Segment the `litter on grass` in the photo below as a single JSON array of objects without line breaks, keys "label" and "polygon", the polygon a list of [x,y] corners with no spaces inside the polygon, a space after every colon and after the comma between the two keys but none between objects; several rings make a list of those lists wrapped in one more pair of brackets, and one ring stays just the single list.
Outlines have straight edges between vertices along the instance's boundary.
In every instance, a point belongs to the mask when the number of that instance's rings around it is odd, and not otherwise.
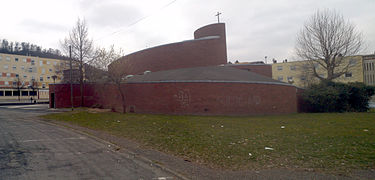
[{"label": "litter on grass", "polygon": [[274,149],[269,147],[265,147],[265,150],[274,150]]}]

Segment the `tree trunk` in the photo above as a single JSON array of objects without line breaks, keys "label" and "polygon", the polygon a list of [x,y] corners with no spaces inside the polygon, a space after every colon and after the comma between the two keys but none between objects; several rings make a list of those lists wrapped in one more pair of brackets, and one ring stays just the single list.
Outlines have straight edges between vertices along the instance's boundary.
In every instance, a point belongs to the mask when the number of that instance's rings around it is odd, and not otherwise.
[{"label": "tree trunk", "polygon": [[81,60],[81,63],[79,67],[80,79],[79,78],[80,88],[81,103],[81,107],[84,107],[84,96],[83,92],[84,94],[83,79],[83,67],[82,63],[83,64]]},{"label": "tree trunk", "polygon": [[125,96],[122,91],[121,84],[121,83],[117,84],[116,84],[118,88],[119,92],[121,96],[122,102],[122,109],[123,113],[126,113],[126,107],[125,100]]}]

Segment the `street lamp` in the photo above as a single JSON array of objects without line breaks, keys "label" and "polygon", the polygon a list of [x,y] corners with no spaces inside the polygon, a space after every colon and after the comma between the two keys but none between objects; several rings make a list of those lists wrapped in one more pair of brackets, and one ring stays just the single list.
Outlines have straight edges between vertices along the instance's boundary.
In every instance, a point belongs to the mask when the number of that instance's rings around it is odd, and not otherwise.
[{"label": "street lamp", "polygon": [[55,81],[57,77],[56,75],[53,75],[52,78],[54,82],[53,88],[54,86],[53,93],[54,97],[53,98],[53,107],[56,108],[56,102],[55,104],[56,98],[55,100],[56,95],[55,88]]}]

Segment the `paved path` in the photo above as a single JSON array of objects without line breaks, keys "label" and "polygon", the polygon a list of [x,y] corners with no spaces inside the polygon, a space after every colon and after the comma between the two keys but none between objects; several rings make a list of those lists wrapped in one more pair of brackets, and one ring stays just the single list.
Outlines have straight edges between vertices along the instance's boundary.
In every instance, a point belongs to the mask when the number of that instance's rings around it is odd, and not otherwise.
[{"label": "paved path", "polygon": [[173,175],[144,161],[140,160],[129,154],[117,152],[115,148],[108,143],[94,139],[82,134],[74,132],[68,129],[36,121],[36,117],[51,111],[47,110],[47,105],[30,105],[26,106],[4,106],[0,107],[0,179],[164,179],[172,179]]}]

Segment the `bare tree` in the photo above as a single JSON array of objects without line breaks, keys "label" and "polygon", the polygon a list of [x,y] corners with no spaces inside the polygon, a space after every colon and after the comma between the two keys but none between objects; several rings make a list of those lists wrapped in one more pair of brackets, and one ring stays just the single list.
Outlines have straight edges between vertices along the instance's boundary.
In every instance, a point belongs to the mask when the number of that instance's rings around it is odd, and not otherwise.
[{"label": "bare tree", "polygon": [[18,95],[18,101],[20,101],[21,92],[21,88],[22,90],[25,86],[24,82],[19,76],[17,77],[16,77],[14,81],[15,83],[13,85],[14,88],[17,89]]},{"label": "bare tree", "polygon": [[[39,90],[39,86],[40,82],[39,83],[36,79],[32,79],[29,84],[29,88],[33,89],[32,90],[33,96],[38,95],[38,100],[39,98],[39,92],[38,94]],[[35,91],[36,90],[38,91]]]},{"label": "bare tree", "polygon": [[69,47],[71,47],[72,57],[72,59],[78,63],[79,77],[80,88],[81,100],[81,104],[83,107],[84,103],[83,89],[84,75],[84,64],[90,60],[92,56],[93,50],[93,43],[92,39],[89,38],[88,33],[88,28],[86,23],[85,20],[82,20],[78,19],[75,26],[72,29],[70,33],[69,31],[69,36],[65,38],[61,45],[66,54],[67,53],[69,52]]},{"label": "bare tree", "polygon": [[126,82],[127,76],[128,74],[120,68],[114,68],[114,69],[108,72],[108,77],[110,82],[114,83],[118,90],[121,97],[122,107],[123,113],[127,112],[126,111],[125,95],[123,90],[124,90],[122,85]]},{"label": "bare tree", "polygon": [[[308,61],[315,77],[321,80],[332,80],[339,77],[347,72],[353,65],[347,61],[344,60],[344,57],[357,54],[362,49],[363,41],[362,34],[356,30],[355,25],[344,19],[342,15],[334,11],[326,10],[322,11],[317,11],[305,24],[303,28],[299,33],[297,37],[296,47],[295,49],[298,56]],[[320,75],[317,69],[318,65],[322,67],[326,73],[326,77]]]},{"label": "bare tree", "polygon": [[[124,83],[126,82],[127,72],[120,68],[114,68],[110,70],[112,71],[108,71],[108,65],[123,56],[123,52],[121,49],[117,50],[116,51],[113,45],[108,49],[103,48],[99,48],[95,51],[95,55],[93,59],[90,63],[91,67],[94,67],[94,72],[96,75],[100,74],[100,79],[95,79],[100,82],[113,83],[116,87],[121,97],[122,107],[123,113],[126,113],[125,96],[123,86]],[[98,70],[102,70],[99,73]]]},{"label": "bare tree", "polygon": [[89,63],[85,65],[85,72],[87,80],[91,82],[108,82],[109,75],[108,72],[108,65],[122,56],[123,56],[123,52],[121,49],[117,50],[115,48],[113,44],[109,49],[103,48],[97,48],[94,53],[92,60]]}]

